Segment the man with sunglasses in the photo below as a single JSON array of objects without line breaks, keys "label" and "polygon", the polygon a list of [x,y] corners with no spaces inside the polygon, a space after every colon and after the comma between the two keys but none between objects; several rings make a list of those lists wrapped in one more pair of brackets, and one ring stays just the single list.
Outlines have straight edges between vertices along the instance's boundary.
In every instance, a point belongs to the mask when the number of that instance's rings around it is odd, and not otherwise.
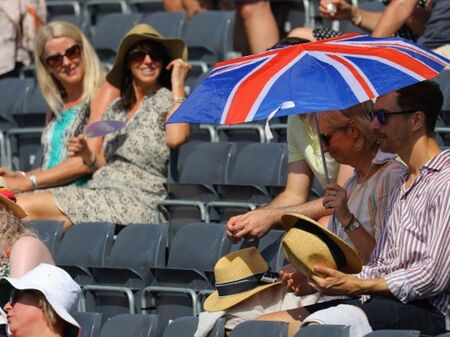
[{"label": "man with sunglasses", "polygon": [[434,138],[434,127],[442,106],[443,96],[437,84],[425,81],[388,94],[379,98],[372,113],[372,127],[377,136],[382,151],[397,153],[408,166],[408,173],[397,184],[390,196],[390,208],[385,215],[385,223],[377,239],[377,244],[368,264],[364,266],[362,272],[355,276],[324,267],[316,266],[315,273],[310,280],[310,285],[326,295],[346,295],[360,298],[327,302],[305,307],[300,316],[303,326],[313,324],[337,324],[350,326],[350,336],[362,336],[373,330],[384,329],[406,329],[419,330],[424,334],[435,335],[445,332],[445,314],[450,303],[450,165],[450,150],[441,151]]}]

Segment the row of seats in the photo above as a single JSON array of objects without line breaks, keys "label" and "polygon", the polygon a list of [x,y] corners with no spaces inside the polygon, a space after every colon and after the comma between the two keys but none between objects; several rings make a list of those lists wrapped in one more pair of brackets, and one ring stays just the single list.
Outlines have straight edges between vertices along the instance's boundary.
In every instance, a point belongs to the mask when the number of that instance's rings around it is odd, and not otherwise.
[{"label": "row of seats", "polygon": [[[75,317],[84,330],[82,337],[117,337],[130,336],[151,337],[155,337],[155,325],[157,321],[153,315],[134,315],[126,314],[114,316],[110,319],[102,327],[102,315],[98,313],[75,313]],[[234,329],[230,335],[232,337],[287,337],[287,324],[283,322],[259,321],[248,321],[240,324]],[[169,324],[165,329],[162,337],[193,337],[198,325],[198,317],[180,317]],[[311,326],[302,328],[294,337],[349,337],[349,328],[341,325],[321,325],[317,326]],[[365,337],[420,337],[419,331],[409,330],[378,330],[365,335]],[[207,337],[225,337],[224,319],[220,318],[212,330]],[[450,333],[439,335],[438,337],[450,337]]]},{"label": "row of seats", "polygon": [[162,332],[169,321],[182,316],[196,316],[201,310],[203,299],[212,291],[214,282],[213,269],[216,262],[220,257],[232,251],[251,246],[256,247],[274,271],[279,270],[284,263],[284,257],[281,250],[281,242],[284,232],[279,230],[273,230],[261,239],[250,243],[245,241],[232,245],[226,237],[224,225],[215,223],[195,223],[186,225],[177,232],[168,246],[168,226],[157,224],[136,224],[125,227],[114,237],[116,226],[110,223],[78,223],[62,235],[62,224],[56,221],[37,221],[26,223],[38,232],[39,236],[50,249],[57,265],[65,269],[83,289],[79,307],[80,311],[92,311],[104,313],[108,317],[122,313],[143,313],[158,314],[158,329]]}]

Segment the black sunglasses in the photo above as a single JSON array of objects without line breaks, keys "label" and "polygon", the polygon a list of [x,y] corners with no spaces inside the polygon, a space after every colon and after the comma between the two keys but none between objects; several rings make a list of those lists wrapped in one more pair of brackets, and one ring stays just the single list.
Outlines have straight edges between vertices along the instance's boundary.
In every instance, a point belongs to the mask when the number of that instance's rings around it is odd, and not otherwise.
[{"label": "black sunglasses", "polygon": [[330,133],[329,134],[319,133],[319,138],[322,144],[328,147],[330,143],[330,140],[336,131],[343,130],[347,129],[348,125],[347,126],[338,128],[334,130]]},{"label": "black sunglasses", "polygon": [[79,44],[75,44],[69,48],[62,54],[57,54],[48,56],[44,59],[48,67],[52,68],[59,67],[63,64],[64,57],[68,58],[72,61],[81,57],[81,47]]},{"label": "black sunglasses", "polygon": [[153,60],[156,61],[160,60],[158,59],[153,51],[145,51],[140,49],[136,49],[129,52],[129,60],[135,63],[143,63],[147,55]]},{"label": "black sunglasses", "polygon": [[372,110],[370,114],[370,120],[372,121],[376,118],[381,125],[386,125],[388,120],[388,116],[395,115],[404,114],[408,114],[416,112],[418,110],[413,110],[399,111],[391,112],[380,109],[378,110]]}]

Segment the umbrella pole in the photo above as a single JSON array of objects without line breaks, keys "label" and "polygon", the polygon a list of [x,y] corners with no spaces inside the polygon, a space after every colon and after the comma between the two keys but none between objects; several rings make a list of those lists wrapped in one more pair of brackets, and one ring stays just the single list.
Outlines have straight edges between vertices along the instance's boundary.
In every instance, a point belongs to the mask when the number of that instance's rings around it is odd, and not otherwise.
[{"label": "umbrella pole", "polygon": [[317,134],[319,139],[319,143],[321,154],[323,167],[324,169],[325,179],[327,184],[330,184],[330,180],[328,171],[326,163],[325,155],[323,149],[322,143],[319,136],[320,132],[319,126],[317,118],[317,113],[315,112],[313,113],[314,117],[315,125]]}]

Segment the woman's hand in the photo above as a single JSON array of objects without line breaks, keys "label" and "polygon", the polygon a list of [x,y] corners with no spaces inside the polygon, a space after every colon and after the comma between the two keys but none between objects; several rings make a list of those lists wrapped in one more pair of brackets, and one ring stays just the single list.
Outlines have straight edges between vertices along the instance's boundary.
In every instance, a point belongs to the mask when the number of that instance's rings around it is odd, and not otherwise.
[{"label": "woman's hand", "polygon": [[293,292],[297,296],[301,296],[309,294],[314,292],[315,290],[308,284],[308,280],[305,276],[298,272],[292,264],[289,264],[282,267],[279,272],[280,278],[284,286],[288,292]]},{"label": "woman's hand", "polygon": [[[171,71],[171,78],[172,90],[182,89],[184,94],[184,85],[187,78],[192,67],[191,65],[179,58],[172,61],[167,65],[166,69]],[[177,98],[179,97],[178,93],[175,93]]]},{"label": "woman's hand", "polygon": [[14,171],[11,170],[6,168],[0,167],[0,176],[2,177],[13,178],[18,176],[19,175],[23,175],[20,172]]},{"label": "woman's hand", "polygon": [[84,164],[89,167],[92,166],[92,163],[95,158],[95,154],[91,151],[87,143],[86,137],[83,135],[78,135],[80,136],[70,138],[67,144],[69,157],[74,157],[78,156],[82,158]]},{"label": "woman's hand", "polygon": [[325,187],[325,195],[323,199],[323,204],[324,208],[334,211],[335,215],[341,224],[345,225],[351,221],[352,215],[348,208],[347,201],[348,203],[347,191],[339,185],[335,184],[326,184]]},{"label": "woman's hand", "polygon": [[[352,8],[353,6],[348,3],[344,0],[321,0],[319,9],[321,14],[325,19],[330,20],[350,20],[352,15]],[[328,7],[329,4],[335,4],[336,11],[333,15],[329,12]]]}]

